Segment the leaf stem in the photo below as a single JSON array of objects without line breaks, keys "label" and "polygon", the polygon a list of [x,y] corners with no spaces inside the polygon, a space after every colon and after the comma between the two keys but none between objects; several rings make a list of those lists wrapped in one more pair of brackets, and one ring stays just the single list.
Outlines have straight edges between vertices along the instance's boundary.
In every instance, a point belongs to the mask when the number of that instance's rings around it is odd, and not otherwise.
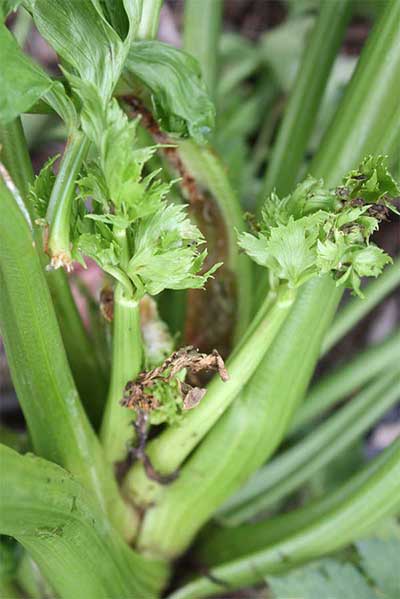
[{"label": "leaf stem", "polygon": [[126,456],[128,447],[132,444],[134,433],[132,422],[134,418],[132,412],[124,408],[120,404],[125,386],[128,381],[136,378],[141,370],[142,358],[142,342],[140,328],[139,301],[127,298],[121,284],[117,284],[114,296],[114,308],[112,366],[111,379],[101,431],[101,439],[107,459],[111,464],[123,460]]},{"label": "leaf stem", "polygon": [[325,338],[320,355],[324,355],[339,341],[367,314],[376,306],[378,305],[383,298],[389,294],[400,285],[400,257],[395,259],[393,264],[387,267],[379,278],[369,283],[363,290],[365,298],[361,300],[358,298],[351,298],[347,304],[340,310]]},{"label": "leaf stem", "polygon": [[293,433],[307,425],[334,405],[339,401],[344,399],[361,386],[365,384],[385,369],[390,369],[398,360],[400,353],[400,330],[381,343],[370,347],[350,361],[329,372],[315,383],[309,392],[305,401],[300,407],[295,416],[290,432]]},{"label": "leaf stem", "polygon": [[296,489],[315,474],[321,468],[331,461],[371,427],[399,398],[400,370],[398,369],[388,375],[385,371],[374,382],[361,392],[349,403],[321,424],[303,439],[280,455],[255,474],[245,487],[228,504],[225,512],[231,524],[236,525],[249,520],[264,511]]},{"label": "leaf stem", "polygon": [[261,205],[267,196],[275,189],[279,195],[284,196],[291,191],[296,181],[318,113],[318,109],[335,59],[348,23],[351,12],[351,2],[347,0],[342,0],[334,2],[322,2],[316,22],[308,46],[305,51],[293,89],[291,93],[267,169],[265,181],[260,198]]},{"label": "leaf stem", "polygon": [[0,159],[4,164],[21,194],[32,220],[34,219],[33,208],[27,200],[29,188],[34,179],[34,174],[22,126],[21,118],[19,117],[5,125],[0,124],[0,142],[1,148]]},{"label": "leaf stem", "polygon": [[204,0],[200,2],[197,0],[186,0],[184,6],[184,16],[183,39],[184,49],[195,57],[199,62],[204,79],[211,97],[214,97],[217,76],[218,50],[219,35],[221,26],[222,8],[222,0]]},{"label": "leaf stem", "polygon": [[165,563],[147,560],[130,549],[121,536],[104,519],[104,515],[85,488],[68,472],[55,464],[31,455],[21,456],[12,450],[0,445],[1,462],[3,467],[0,498],[1,505],[0,532],[15,537],[34,559],[53,588],[62,599],[82,598],[99,599],[123,597],[158,597],[167,575],[168,568]]},{"label": "leaf stem", "polygon": [[[216,375],[212,380],[207,389],[206,396],[196,409],[188,412],[183,422],[179,425],[170,427],[148,445],[147,453],[155,469],[163,474],[168,474],[175,471],[216,422],[223,414],[249,379],[279,332],[289,313],[296,296],[295,290],[282,286],[278,293],[275,303],[270,308],[270,298],[267,297],[263,306],[261,306],[258,321],[258,326],[250,337],[245,337],[243,344],[232,354],[227,363],[227,368],[230,379],[226,382],[222,382]],[[126,482],[127,491],[131,492],[134,496],[136,501],[140,501],[147,505],[160,491],[160,486],[153,482],[148,480],[141,465],[136,465],[128,476]]]},{"label": "leaf stem", "polygon": [[142,3],[142,11],[136,39],[141,40],[155,39],[158,33],[160,12],[164,0],[144,0]]},{"label": "leaf stem", "polygon": [[328,554],[341,548],[370,530],[372,526],[383,518],[395,513],[399,506],[400,482],[400,438],[385,451],[385,459],[367,480],[331,510],[315,521],[273,545],[244,557],[224,564],[211,570],[208,577],[199,578],[170,595],[168,599],[198,599],[221,593],[221,586],[212,580],[218,579],[225,582],[231,591],[235,589],[262,581],[266,575],[281,572],[311,560]]},{"label": "leaf stem", "polygon": [[35,249],[31,231],[18,205],[0,178],[0,198],[1,212],[7,214],[7,221],[0,219],[0,282],[3,296],[0,305],[0,324],[12,379],[27,422],[35,452],[63,466],[76,475],[91,492],[100,506],[120,528],[130,535],[129,514],[118,493],[115,482],[103,456],[100,445],[81,405],[68,363],[41,263]]},{"label": "leaf stem", "polygon": [[344,484],[327,493],[323,497],[316,499],[304,506],[276,516],[263,519],[253,523],[245,523],[238,526],[233,526],[229,518],[218,517],[218,521],[222,522],[223,528],[219,525],[209,526],[200,540],[200,544],[196,553],[206,566],[230,561],[264,549],[294,534],[317,521],[339,506],[365,483],[387,460],[387,452],[383,452],[374,459],[368,462],[357,472],[349,477]]},{"label": "leaf stem", "polygon": [[[101,439],[107,459],[111,464],[123,460],[126,456],[128,447],[132,444],[134,433],[132,425],[133,417],[131,412],[120,405],[126,383],[130,380],[136,379],[141,369],[142,361],[142,343],[140,323],[139,301],[133,297],[122,283],[117,283],[114,295],[114,308],[112,364],[111,378],[106,407],[103,418],[101,433]],[[126,265],[129,260],[128,242],[125,230],[115,228],[114,235],[119,241],[122,248],[121,264]]]},{"label": "leaf stem", "polygon": [[80,131],[76,130],[71,133],[62,159],[57,177],[53,187],[46,216],[49,226],[48,249],[51,255],[51,263],[54,268],[65,266],[68,271],[72,269],[70,230],[72,205],[74,198],[76,182],[80,168],[89,148],[90,142]]}]

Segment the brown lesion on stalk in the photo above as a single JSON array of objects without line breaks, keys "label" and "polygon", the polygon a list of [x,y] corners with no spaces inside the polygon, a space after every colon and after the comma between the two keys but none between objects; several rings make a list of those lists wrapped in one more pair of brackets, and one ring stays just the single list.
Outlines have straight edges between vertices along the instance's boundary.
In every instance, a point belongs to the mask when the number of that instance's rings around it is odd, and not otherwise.
[{"label": "brown lesion on stalk", "polygon": [[140,117],[143,126],[158,144],[163,145],[160,149],[171,167],[180,177],[180,187],[184,198],[188,205],[189,213],[201,231],[207,243],[208,255],[203,267],[204,273],[215,263],[222,262],[223,264],[207,282],[204,289],[192,289],[188,291],[186,319],[184,329],[184,342],[189,345],[193,345],[208,353],[215,347],[225,359],[229,354],[233,341],[233,333],[237,310],[237,293],[235,275],[229,267],[229,233],[219,206],[212,194],[207,190],[202,188],[185,165],[179,153],[179,149],[171,138],[161,129],[149,109],[135,96],[126,96],[122,99],[129,105],[131,118]]}]

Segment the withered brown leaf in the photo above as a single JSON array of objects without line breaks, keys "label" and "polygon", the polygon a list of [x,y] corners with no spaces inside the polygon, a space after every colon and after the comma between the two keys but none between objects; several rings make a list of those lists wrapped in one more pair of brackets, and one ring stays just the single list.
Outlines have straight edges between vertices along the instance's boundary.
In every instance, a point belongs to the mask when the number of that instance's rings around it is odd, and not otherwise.
[{"label": "withered brown leaf", "polygon": [[[187,370],[187,379],[193,379],[193,375],[205,371],[217,371],[223,381],[227,381],[229,376],[222,358],[219,353],[215,350],[210,354],[201,353],[190,345],[172,353],[160,366],[149,371],[143,371],[135,381],[128,381],[125,387],[121,405],[134,410],[152,411],[159,407],[159,403],[151,390],[158,381],[169,383],[183,369]],[[183,382],[178,380],[178,388],[183,400],[183,409],[188,410],[197,406],[203,398],[206,392],[204,388],[190,384],[187,380]]]}]

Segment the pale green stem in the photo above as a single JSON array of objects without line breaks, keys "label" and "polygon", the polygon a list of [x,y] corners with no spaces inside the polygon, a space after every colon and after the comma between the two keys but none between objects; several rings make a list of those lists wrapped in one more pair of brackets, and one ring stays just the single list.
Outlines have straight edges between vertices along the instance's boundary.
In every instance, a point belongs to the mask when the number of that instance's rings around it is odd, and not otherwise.
[{"label": "pale green stem", "polygon": [[212,98],[214,95],[217,76],[218,52],[218,44],[221,25],[222,9],[222,0],[186,0],[184,4],[184,16],[183,39],[184,49],[195,57],[199,62],[204,80]]},{"label": "pale green stem", "polygon": [[317,20],[301,63],[299,72],[289,99],[268,166],[265,181],[260,198],[261,206],[267,196],[275,189],[279,195],[284,196],[291,191],[296,181],[318,113],[318,109],[335,59],[344,35],[351,12],[351,2],[347,0],[337,0],[333,2],[322,2]]},{"label": "pale green stem", "polygon": [[400,330],[383,342],[369,348],[349,362],[345,363],[326,375],[320,378],[310,390],[306,399],[296,414],[290,432],[293,433],[311,422],[341,400],[343,400],[353,392],[369,381],[377,374],[385,369],[390,370],[393,365],[400,360]]},{"label": "pale green stem", "polygon": [[136,38],[139,40],[144,40],[153,39],[157,36],[159,25],[159,21],[160,13],[163,2],[163,0],[143,0],[141,17]]},{"label": "pale green stem", "polygon": [[48,249],[52,258],[51,262],[53,267],[57,268],[64,265],[69,271],[72,267],[71,244],[70,234],[72,205],[75,195],[76,182],[82,163],[85,158],[91,142],[86,138],[82,132],[76,130],[70,135],[52,191],[46,216],[49,226]]},{"label": "pale green stem", "polygon": [[5,125],[0,125],[0,143],[1,147],[0,156],[0,161],[4,164],[18,189],[24,201],[32,220],[34,219],[33,207],[27,200],[29,188],[34,179],[34,174],[28,150],[20,117]]},{"label": "pale green stem", "polygon": [[[111,464],[121,461],[126,457],[128,448],[132,445],[134,434],[132,423],[134,419],[134,413],[120,405],[125,387],[128,381],[136,379],[141,369],[142,361],[142,343],[140,323],[139,301],[133,297],[133,293],[121,283],[117,283],[114,295],[113,348],[111,380],[101,430],[101,439],[107,459]],[[122,247],[121,266],[126,266],[129,260],[129,249],[125,229],[115,229],[114,234]]]},{"label": "pale green stem", "polygon": [[389,375],[383,374],[355,398],[295,445],[280,455],[255,474],[245,487],[230,501],[222,512],[228,517],[231,524],[236,525],[249,520],[266,510],[295,490],[308,480],[321,468],[325,466],[363,434],[398,401],[400,393],[400,372],[398,369]]},{"label": "pale green stem", "polygon": [[132,445],[134,434],[132,423],[134,419],[134,413],[120,405],[126,383],[131,380],[135,380],[140,372],[142,359],[142,343],[140,331],[139,301],[125,297],[123,287],[119,283],[115,289],[114,302],[112,369],[110,385],[101,431],[101,439],[107,459],[112,464],[122,460],[126,457],[128,448]]},{"label": "pale green stem", "polygon": [[[216,374],[208,386],[206,396],[197,408],[187,413],[183,422],[175,426],[171,426],[153,441],[148,444],[147,452],[155,468],[162,473],[170,473],[176,470],[195,447],[223,414],[249,379],[279,332],[289,313],[294,301],[296,294],[295,290],[283,286],[279,291],[275,303],[270,308],[270,298],[266,297],[265,304],[261,307],[258,317],[258,325],[253,335],[244,338],[243,342],[228,360],[227,367],[230,379],[224,383]],[[128,476],[126,483],[127,491],[133,495],[135,500],[145,504],[151,503],[156,495],[162,490],[158,484],[151,481],[147,478],[141,465],[136,465]]]},{"label": "pale green stem", "polygon": [[351,298],[347,304],[340,310],[325,338],[320,355],[325,355],[330,349],[352,329],[360,320],[382,301],[382,299],[400,285],[400,258],[397,258],[392,265],[387,267],[379,278],[369,283],[363,291],[365,295],[365,299],[355,298]]},{"label": "pale green stem", "polygon": [[209,571],[213,578],[209,576],[200,578],[188,584],[170,595],[168,599],[199,599],[217,594],[227,589],[213,581],[217,579],[227,582],[230,591],[245,586],[263,581],[267,575],[279,573],[311,560],[316,559],[340,549],[370,531],[377,522],[397,512],[399,506],[400,484],[400,439],[386,450],[386,459],[363,484],[326,514],[278,543],[234,561],[224,564]]}]

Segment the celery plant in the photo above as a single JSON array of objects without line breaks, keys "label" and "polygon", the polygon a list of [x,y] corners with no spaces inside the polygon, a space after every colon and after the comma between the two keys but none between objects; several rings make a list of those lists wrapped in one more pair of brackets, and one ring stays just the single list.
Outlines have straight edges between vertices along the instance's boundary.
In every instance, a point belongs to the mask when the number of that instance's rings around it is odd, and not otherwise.
[{"label": "celery plant", "polygon": [[[376,10],[376,21],[333,119],[311,161],[308,151],[329,76],[355,5],[348,0],[320,4],[271,148],[262,148],[271,123],[257,106],[280,97],[279,82],[265,76],[264,47],[237,40],[245,55],[236,54],[229,73],[219,56],[222,34],[222,1],[184,3],[184,51],[157,41],[161,0],[1,1],[0,45],[3,58],[0,99],[0,279],[1,285],[0,326],[12,379],[27,425],[29,441],[6,429],[2,430],[1,550],[8,566],[0,568],[0,592],[44,597],[45,589],[64,599],[161,597],[168,587],[174,599],[207,597],[252,584],[346,548],[400,509],[400,457],[398,440],[333,492],[306,500],[289,513],[281,512],[287,498],[307,497],[307,481],[347,451],[399,399],[399,331],[322,376],[306,392],[320,358],[399,282],[399,262],[374,243],[376,230],[396,214],[400,187],[388,168],[395,164],[399,126],[395,87],[400,75],[400,4],[390,0]],[[21,119],[29,111],[50,114],[64,124],[67,143],[56,170],[54,156],[34,176]],[[77,262],[86,268],[89,258],[101,269],[105,285],[99,302],[90,300],[109,322],[106,335],[86,329],[71,294],[68,280]],[[58,56],[62,77],[54,80],[24,52],[4,23],[12,11],[21,10],[25,29],[31,21]],[[174,576],[174,560],[191,549],[209,574],[187,582]],[[260,199],[246,230],[246,217],[234,185],[241,176]],[[241,132],[226,155],[217,155],[230,130]],[[240,113],[250,72],[256,81],[254,93]],[[170,323],[185,304],[175,337],[158,312]],[[336,314],[345,287],[355,296]],[[252,115],[251,123],[238,127],[238,114]],[[363,560],[374,545],[356,545]],[[289,579],[269,579],[272,591]],[[260,173],[260,155],[267,156],[264,173]],[[223,97],[228,80],[231,98]],[[334,412],[332,407],[355,395]],[[216,334],[202,335],[205,325]]]}]

